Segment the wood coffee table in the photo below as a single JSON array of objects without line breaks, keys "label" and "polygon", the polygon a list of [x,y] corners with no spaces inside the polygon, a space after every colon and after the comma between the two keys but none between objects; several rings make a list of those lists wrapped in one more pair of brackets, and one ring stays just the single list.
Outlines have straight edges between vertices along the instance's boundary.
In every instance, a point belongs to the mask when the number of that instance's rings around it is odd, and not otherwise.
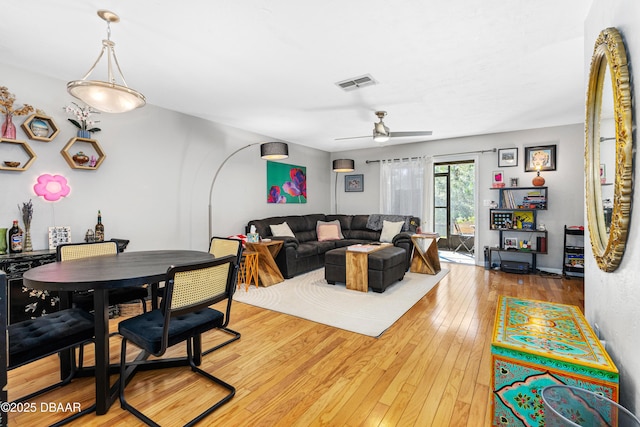
[{"label": "wood coffee table", "polygon": [[246,247],[247,249],[258,253],[258,275],[259,281],[262,286],[266,287],[285,281],[274,259],[283,247],[283,241],[279,240],[272,240],[268,242],[260,242],[254,243],[250,242],[246,242]]}]

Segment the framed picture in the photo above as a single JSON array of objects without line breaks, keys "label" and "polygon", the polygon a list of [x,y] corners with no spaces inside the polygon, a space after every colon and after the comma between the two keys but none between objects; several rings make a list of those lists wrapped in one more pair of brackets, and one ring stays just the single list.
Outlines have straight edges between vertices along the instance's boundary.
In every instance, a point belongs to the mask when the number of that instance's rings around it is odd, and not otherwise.
[{"label": "framed picture", "polygon": [[525,147],[525,172],[531,172],[539,170],[542,171],[552,171],[556,170],[556,145],[549,145],[547,146]]},{"label": "framed picture", "polygon": [[356,175],[345,175],[345,192],[364,192],[364,185],[363,174],[358,174]]},{"label": "framed picture", "polygon": [[504,249],[512,249],[510,248],[518,249],[518,240],[517,238],[505,237],[504,240]]},{"label": "framed picture", "polygon": [[71,227],[67,226],[58,226],[54,227],[48,227],[49,245],[50,250],[56,249],[58,245],[66,243],[71,243]]},{"label": "framed picture", "polygon": [[606,168],[605,164],[600,164],[600,182],[601,184],[605,184],[606,182]]},{"label": "framed picture", "polygon": [[492,172],[492,185],[495,187],[503,187],[505,184],[504,172],[501,170],[497,170]]},{"label": "framed picture", "polygon": [[498,167],[512,167],[518,165],[518,148],[511,148],[507,149],[498,149]]},{"label": "framed picture", "polygon": [[267,203],[284,204],[307,204],[306,167],[271,161],[267,161]]}]

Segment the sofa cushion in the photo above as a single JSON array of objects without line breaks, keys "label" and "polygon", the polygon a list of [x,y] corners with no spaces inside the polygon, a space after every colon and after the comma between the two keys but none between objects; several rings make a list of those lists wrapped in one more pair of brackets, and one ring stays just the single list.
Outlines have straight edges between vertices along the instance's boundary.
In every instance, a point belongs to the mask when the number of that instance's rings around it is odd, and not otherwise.
[{"label": "sofa cushion", "polygon": [[289,226],[286,221],[281,224],[274,224],[270,225],[271,233],[274,236],[282,236],[295,237],[294,233],[293,232]]},{"label": "sofa cushion", "polygon": [[379,238],[380,242],[392,242],[394,236],[400,233],[405,222],[389,222],[391,221],[383,221],[383,226],[381,234]]},{"label": "sofa cushion", "polygon": [[336,220],[328,222],[322,221],[317,221],[316,230],[318,242],[344,239],[344,236],[341,231],[341,226],[340,221]]}]

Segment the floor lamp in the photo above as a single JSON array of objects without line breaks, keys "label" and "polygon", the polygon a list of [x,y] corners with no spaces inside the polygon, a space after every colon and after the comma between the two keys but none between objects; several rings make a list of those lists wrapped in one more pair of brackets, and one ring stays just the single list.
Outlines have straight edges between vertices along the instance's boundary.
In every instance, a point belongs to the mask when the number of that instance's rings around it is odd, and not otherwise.
[{"label": "floor lamp", "polygon": [[213,189],[219,173],[228,160],[236,154],[252,146],[260,144],[261,158],[267,160],[280,160],[288,157],[288,144],[281,142],[268,142],[264,143],[251,143],[236,150],[226,157],[222,163],[221,163],[216,171],[210,186],[208,211],[209,227],[209,240],[213,237],[212,232],[212,201]]},{"label": "floor lamp", "polygon": [[354,160],[350,159],[337,159],[333,161],[333,165],[332,169],[336,174],[335,178],[334,201],[335,214],[338,214],[337,193],[338,173],[343,172],[353,172],[355,169]]}]

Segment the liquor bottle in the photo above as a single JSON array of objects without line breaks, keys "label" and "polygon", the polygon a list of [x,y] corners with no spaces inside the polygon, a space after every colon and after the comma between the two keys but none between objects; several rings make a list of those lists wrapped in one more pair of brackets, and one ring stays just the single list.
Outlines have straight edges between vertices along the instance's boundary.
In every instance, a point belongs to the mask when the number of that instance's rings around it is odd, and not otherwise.
[{"label": "liquor bottle", "polygon": [[10,253],[21,253],[23,248],[23,234],[22,230],[18,225],[18,221],[14,219],[12,228],[9,231],[9,249]]},{"label": "liquor bottle", "polygon": [[102,219],[100,209],[98,212],[97,223],[95,227],[95,241],[98,242],[103,242],[104,240],[104,226],[102,223]]}]

